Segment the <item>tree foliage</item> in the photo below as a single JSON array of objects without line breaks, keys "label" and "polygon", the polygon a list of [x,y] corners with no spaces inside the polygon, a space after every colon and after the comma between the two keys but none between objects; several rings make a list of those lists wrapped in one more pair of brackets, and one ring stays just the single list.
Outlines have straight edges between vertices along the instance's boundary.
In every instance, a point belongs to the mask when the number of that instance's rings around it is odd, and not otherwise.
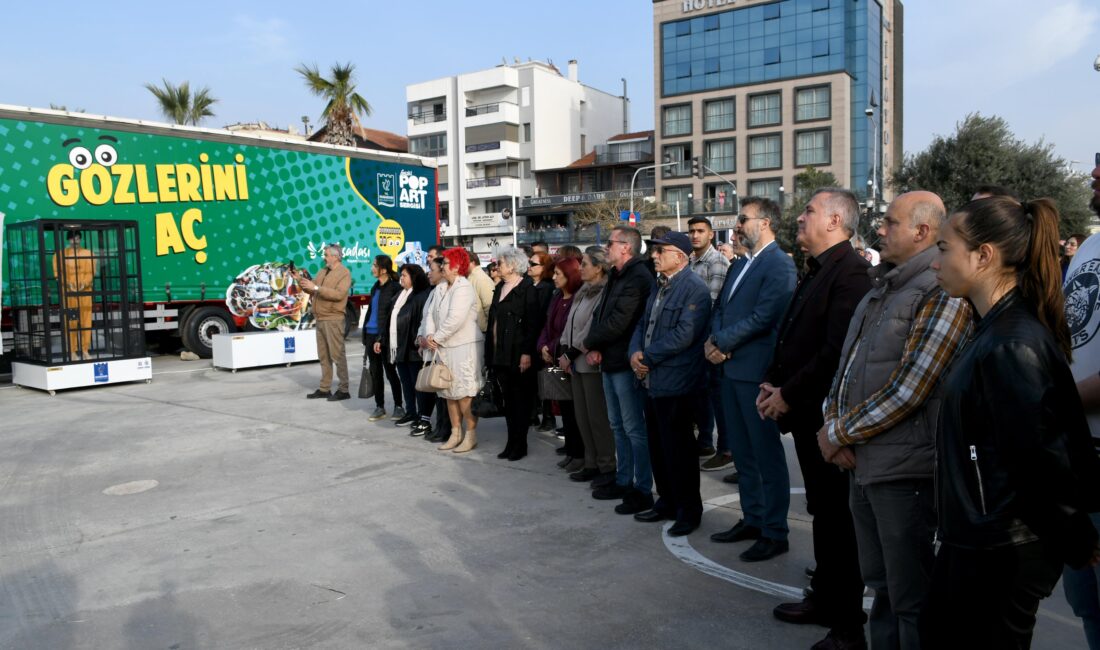
[{"label": "tree foliage", "polygon": [[213,117],[212,105],[219,100],[211,96],[209,88],[204,87],[192,93],[188,81],[176,86],[166,80],[162,80],[163,88],[150,84],[145,84],[145,88],[149,90],[157,100],[160,111],[169,120],[176,124],[185,125],[197,125],[206,117]]},{"label": "tree foliage", "polygon": [[312,66],[301,65],[295,69],[303,77],[309,90],[315,95],[327,101],[321,115],[325,120],[325,133],[322,137],[322,141],[332,144],[354,146],[354,128],[359,125],[358,115],[369,117],[372,113],[372,108],[365,98],[356,92],[354,75],[355,67],[353,63],[332,65],[328,79],[321,74],[316,64]]},{"label": "tree foliage", "polygon": [[[601,238],[605,240],[612,228],[621,225],[625,225],[629,223],[621,220],[620,216],[623,211],[631,210],[629,197],[620,199],[606,199],[602,201],[580,204],[575,208],[573,216],[574,224],[579,228],[593,228],[598,226],[601,234]],[[658,214],[656,203],[635,197],[634,210],[641,222]]]},{"label": "tree foliage", "polygon": [[1053,146],[1042,141],[1030,145],[1014,136],[1005,120],[996,116],[986,117],[974,112],[956,125],[956,132],[950,137],[937,136],[923,152],[907,155],[891,179],[891,185],[898,193],[914,190],[927,190],[937,193],[950,211],[967,203],[979,185],[990,184],[1006,187],[1021,199],[1029,200],[1044,197],[1056,200],[1061,216],[1061,233],[1063,237],[1079,232],[1087,232],[1089,191],[1083,175],[1072,173],[1065,160],[1053,154]]}]

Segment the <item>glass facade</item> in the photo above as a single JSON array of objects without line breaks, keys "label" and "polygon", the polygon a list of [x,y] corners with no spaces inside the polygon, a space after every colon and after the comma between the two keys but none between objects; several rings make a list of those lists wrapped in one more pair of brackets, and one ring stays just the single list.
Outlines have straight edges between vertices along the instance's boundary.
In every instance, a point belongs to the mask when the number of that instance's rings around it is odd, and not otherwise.
[{"label": "glass facade", "polygon": [[[782,0],[774,3],[746,7],[662,24],[662,94],[668,96],[840,70],[845,70],[846,4],[843,0]],[[869,0],[857,0],[856,5],[863,6]]]},{"label": "glass facade", "polygon": [[[854,0],[848,7],[846,37],[848,48],[846,67],[853,78],[851,92],[851,126],[850,131],[851,149],[850,168],[851,188],[860,194],[865,194],[871,173],[870,163],[874,138],[872,134],[872,121],[864,112],[873,96],[879,106],[875,110],[874,120],[876,125],[881,124],[882,83],[882,61],[881,6],[874,0]],[[881,161],[882,149],[881,145],[875,149],[875,156]],[[882,188],[881,177],[877,185]],[[881,165],[877,170],[881,176]]]}]

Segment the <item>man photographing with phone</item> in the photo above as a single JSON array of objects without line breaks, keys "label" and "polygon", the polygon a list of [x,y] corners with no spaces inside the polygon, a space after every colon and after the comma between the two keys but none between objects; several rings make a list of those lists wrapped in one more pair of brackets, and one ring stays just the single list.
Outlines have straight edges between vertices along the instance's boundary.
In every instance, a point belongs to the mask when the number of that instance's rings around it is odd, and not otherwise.
[{"label": "man photographing with phone", "polygon": [[[351,281],[350,272],[342,263],[342,247],[338,244],[330,244],[323,249],[325,266],[312,281],[296,271],[295,277],[302,289],[311,295],[315,322],[318,354],[321,365],[321,379],[319,389],[307,395],[308,399],[326,398],[329,402],[349,399],[349,377],[344,342],[344,317]],[[332,367],[335,362],[339,384],[337,390],[330,394],[332,379]]]}]

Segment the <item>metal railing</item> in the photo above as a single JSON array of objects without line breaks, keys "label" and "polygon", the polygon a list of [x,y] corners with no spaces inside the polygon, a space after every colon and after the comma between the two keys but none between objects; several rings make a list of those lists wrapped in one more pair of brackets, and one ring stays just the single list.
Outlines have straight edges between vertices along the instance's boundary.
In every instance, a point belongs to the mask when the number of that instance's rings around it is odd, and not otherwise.
[{"label": "metal railing", "polygon": [[466,117],[472,117],[485,114],[499,112],[500,108],[501,102],[497,102],[493,103],[466,107],[465,112]]},{"label": "metal railing", "polygon": [[501,185],[504,178],[514,179],[518,179],[518,176],[505,174],[497,176],[472,179],[467,179],[466,184],[467,189],[472,189],[486,187],[497,187]]},{"label": "metal railing", "polygon": [[717,215],[729,215],[736,214],[736,205],[730,196],[723,200],[706,198],[656,203],[656,209],[653,216],[658,217],[675,217],[677,213],[677,205],[679,205],[679,214],[683,216],[704,215],[712,214]]},{"label": "metal railing", "polygon": [[465,146],[465,153],[475,153],[485,151],[500,149],[502,144],[499,140],[495,142],[492,142],[470,145]]},{"label": "metal railing", "polygon": [[412,121],[414,125],[444,121],[447,116],[445,110],[441,113],[437,113],[433,111],[410,113],[407,118]]},{"label": "metal railing", "polygon": [[628,147],[624,147],[612,145],[598,145],[595,147],[596,153],[596,160],[597,164],[625,163],[645,161],[652,161],[654,156],[652,144],[646,143],[643,145],[635,145]]}]

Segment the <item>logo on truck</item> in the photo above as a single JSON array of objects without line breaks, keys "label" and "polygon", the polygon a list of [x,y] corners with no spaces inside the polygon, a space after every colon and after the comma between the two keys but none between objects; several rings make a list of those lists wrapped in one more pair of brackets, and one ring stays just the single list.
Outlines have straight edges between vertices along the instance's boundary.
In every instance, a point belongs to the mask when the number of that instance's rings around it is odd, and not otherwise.
[{"label": "logo on truck", "polygon": [[[69,138],[61,144],[67,151],[67,162],[54,164],[48,172],[46,182],[49,198],[60,207],[72,207],[82,200],[90,205],[170,204],[200,202],[247,201],[249,195],[245,157],[238,152],[234,157],[235,164],[212,164],[207,153],[201,153],[197,164],[188,163],[147,165],[118,163],[117,139],[109,135],[101,135],[94,141],[86,144],[79,138]],[[188,208],[181,213],[179,219],[170,210],[155,214],[156,256],[194,251],[196,263],[203,264],[207,259],[207,238],[195,231],[204,218],[199,208]]]},{"label": "logo on truck", "polygon": [[377,193],[379,205],[387,207],[395,207],[394,182],[394,175],[390,173],[377,173]]},{"label": "logo on truck", "polygon": [[425,176],[420,176],[411,171],[402,169],[399,176],[400,190],[400,208],[425,209],[427,204],[426,200],[428,180]]}]

